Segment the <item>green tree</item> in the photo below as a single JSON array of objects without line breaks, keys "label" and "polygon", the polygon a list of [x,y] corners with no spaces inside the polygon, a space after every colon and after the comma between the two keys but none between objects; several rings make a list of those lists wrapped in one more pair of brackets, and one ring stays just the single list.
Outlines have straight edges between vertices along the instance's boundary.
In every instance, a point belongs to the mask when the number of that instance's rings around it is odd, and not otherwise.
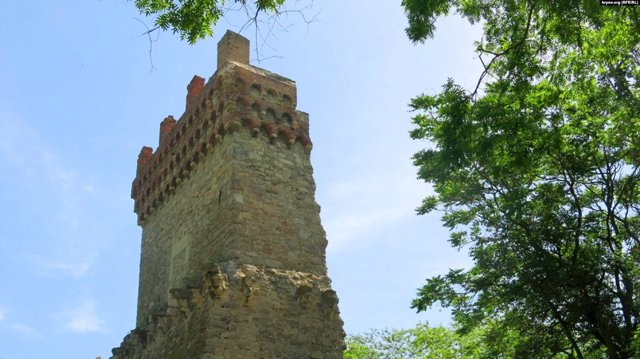
[{"label": "green tree", "polygon": [[454,330],[444,327],[431,327],[426,324],[418,324],[415,328],[396,330],[371,330],[369,333],[347,337],[347,348],[344,354],[345,359],[483,359],[508,358],[502,354],[496,355],[495,351],[490,351],[485,342],[491,339],[487,336],[489,332],[485,326],[479,327],[471,332],[464,335],[459,334]]},{"label": "green tree", "polygon": [[345,352],[345,359],[415,359],[422,358],[419,354],[419,349],[415,344],[416,334],[416,330],[412,329],[404,330],[379,330],[373,329],[368,333],[360,335],[350,336],[346,339],[347,349]]},{"label": "green tree", "polygon": [[441,211],[444,225],[450,229],[452,246],[468,248],[474,266],[467,270],[459,269],[426,280],[412,306],[422,312],[437,302],[451,309],[461,334],[491,322],[490,345],[500,353],[500,343],[512,343],[514,358],[629,358],[639,355],[634,337],[638,328],[640,264],[640,171],[640,7],[602,7],[597,0],[567,1],[519,0],[402,0],[409,21],[408,36],[413,42],[423,42],[434,35],[436,19],[453,11],[485,30],[475,48],[485,68],[474,89],[465,89],[449,79],[439,94],[418,96],[410,103],[415,112],[413,138],[431,141],[426,149],[413,156],[421,178],[434,185],[435,195],[425,198],[418,212]]},{"label": "green tree", "polygon": [[[199,40],[213,35],[213,27],[226,11],[224,0],[135,0],[135,4],[142,14],[149,16],[155,16],[155,28],[149,31],[160,29],[172,31],[179,34],[182,40],[186,40],[192,44]],[[259,14],[263,12],[277,13],[280,7],[284,4],[285,0],[257,0],[252,4],[247,5],[246,0],[234,0],[229,3],[241,5],[247,12],[249,18],[256,21]]]}]

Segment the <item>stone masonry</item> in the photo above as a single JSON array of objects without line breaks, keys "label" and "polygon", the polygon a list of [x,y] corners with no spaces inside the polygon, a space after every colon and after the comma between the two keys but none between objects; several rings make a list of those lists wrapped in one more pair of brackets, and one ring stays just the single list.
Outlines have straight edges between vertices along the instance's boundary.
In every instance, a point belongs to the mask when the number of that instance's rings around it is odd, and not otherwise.
[{"label": "stone masonry", "polygon": [[209,81],[195,75],[187,89],[186,110],[178,121],[170,116],[161,121],[158,149],[143,147],[138,159],[137,175],[132,186],[132,196],[142,233],[142,246],[136,327],[113,352],[114,359],[261,359],[342,358],[344,334],[337,304],[338,300],[326,272],[325,250],[327,242],[319,217],[320,209],[314,198],[315,188],[309,154],[312,146],[308,131],[308,115],[296,109],[296,87],[293,81],[249,64],[249,40],[229,30],[218,44],[218,67]]}]

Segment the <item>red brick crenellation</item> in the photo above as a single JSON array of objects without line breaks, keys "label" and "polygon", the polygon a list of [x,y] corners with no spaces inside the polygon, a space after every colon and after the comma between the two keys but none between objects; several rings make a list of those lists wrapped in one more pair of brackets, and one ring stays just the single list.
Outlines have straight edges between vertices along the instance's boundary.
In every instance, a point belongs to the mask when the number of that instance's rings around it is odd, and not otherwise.
[{"label": "red brick crenellation", "polygon": [[160,126],[159,145],[160,146],[164,146],[167,140],[167,139],[171,133],[177,121],[172,117],[174,116],[168,116],[161,122]]},{"label": "red brick crenellation", "polygon": [[167,198],[173,194],[175,189],[197,166],[207,154],[211,152],[222,137],[234,131],[247,131],[255,137],[265,136],[271,141],[282,141],[291,146],[298,143],[308,150],[312,147],[308,132],[308,116],[304,113],[296,110],[296,88],[293,82],[251,66],[229,63],[221,69],[205,84],[203,78],[195,76],[187,88],[187,109],[177,122],[172,116],[165,117],[160,126],[159,146],[154,153],[151,147],[143,147],[138,159],[137,175],[132,185],[132,197],[135,201],[134,210],[138,215],[138,223],[142,224],[145,218]]},{"label": "red brick crenellation", "polygon": [[187,112],[189,107],[193,105],[198,99],[199,95],[205,86],[205,79],[199,76],[195,75],[194,76],[191,81],[187,87],[187,93],[186,102]]},{"label": "red brick crenellation", "polygon": [[153,150],[152,148],[147,146],[143,146],[138,157],[137,164],[137,175],[139,175],[141,170],[152,157],[153,155]]}]

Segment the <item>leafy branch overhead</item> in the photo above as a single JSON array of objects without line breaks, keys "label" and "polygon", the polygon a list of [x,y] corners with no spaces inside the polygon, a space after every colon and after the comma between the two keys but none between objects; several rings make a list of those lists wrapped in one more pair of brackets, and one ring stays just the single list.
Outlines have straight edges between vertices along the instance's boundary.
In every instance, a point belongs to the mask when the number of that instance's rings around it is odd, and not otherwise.
[{"label": "leafy branch overhead", "polygon": [[467,90],[450,79],[439,93],[415,97],[410,104],[415,113],[412,138],[429,140],[432,146],[413,156],[421,178],[433,184],[436,194],[425,199],[418,213],[441,211],[443,223],[451,230],[450,242],[456,247],[468,247],[474,266],[429,279],[412,305],[422,311],[438,302],[451,309],[461,333],[488,323],[504,329],[491,335],[517,333],[515,356],[531,358],[629,358],[639,356],[640,287],[640,32],[640,7],[605,7],[594,1],[488,0],[403,0],[409,23],[407,34],[413,42],[422,42],[434,36],[436,19],[453,12],[484,28],[483,36],[474,46],[484,68],[475,87]]},{"label": "leafy branch overhead", "polygon": [[[142,14],[156,17],[155,22],[156,27],[150,31],[152,31],[159,28],[163,30],[170,30],[179,35],[181,39],[193,44],[199,40],[209,37],[213,35],[213,27],[229,8],[225,6],[224,0],[135,0],[135,4]],[[262,12],[268,12],[277,13],[279,8],[284,4],[285,0],[257,0],[252,4],[247,4],[246,0],[233,0],[233,3],[248,8],[252,6],[254,13],[250,14],[250,18],[257,22],[257,16]]]}]

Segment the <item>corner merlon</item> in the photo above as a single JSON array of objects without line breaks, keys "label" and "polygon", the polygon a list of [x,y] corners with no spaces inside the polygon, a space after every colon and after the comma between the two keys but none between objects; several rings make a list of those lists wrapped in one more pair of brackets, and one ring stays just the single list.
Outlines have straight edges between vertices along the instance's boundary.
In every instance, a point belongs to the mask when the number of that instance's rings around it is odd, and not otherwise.
[{"label": "corner merlon", "polygon": [[249,63],[249,40],[237,33],[228,30],[218,43],[217,69],[219,69],[228,61],[232,61],[248,65]]}]

